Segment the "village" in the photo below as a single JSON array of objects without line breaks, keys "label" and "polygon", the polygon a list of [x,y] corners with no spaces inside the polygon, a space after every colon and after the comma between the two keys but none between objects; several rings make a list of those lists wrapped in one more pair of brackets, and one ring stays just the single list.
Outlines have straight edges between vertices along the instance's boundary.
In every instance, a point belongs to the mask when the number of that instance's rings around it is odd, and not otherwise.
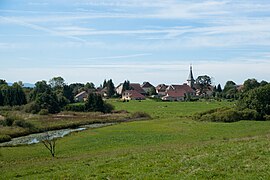
[{"label": "village", "polygon": [[[187,82],[182,84],[174,84],[168,85],[164,84],[160,84],[155,87],[149,82],[143,82],[142,84],[138,83],[131,83],[128,81],[124,81],[126,82],[120,84],[114,88],[115,95],[120,98],[124,101],[135,100],[145,100],[147,97],[159,99],[163,101],[183,101],[188,100],[192,98],[197,98],[201,96],[211,96],[214,91],[215,86],[212,86],[210,82],[204,82],[204,87],[201,87],[201,84],[196,83],[195,79],[194,79],[192,70],[192,66],[190,65],[189,73],[188,75]],[[84,90],[75,95],[75,101],[78,102],[86,101],[89,93],[95,93],[99,94],[104,98],[108,98],[108,87],[99,87],[93,91],[93,89],[89,90]],[[202,88],[204,89],[202,93]],[[209,76],[204,75],[207,77]]]}]

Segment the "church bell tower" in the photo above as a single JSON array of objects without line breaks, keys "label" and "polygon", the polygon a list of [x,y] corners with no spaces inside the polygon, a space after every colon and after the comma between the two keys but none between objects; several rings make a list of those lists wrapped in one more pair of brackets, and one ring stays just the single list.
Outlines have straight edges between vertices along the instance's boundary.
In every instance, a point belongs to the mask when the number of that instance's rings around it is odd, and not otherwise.
[{"label": "church bell tower", "polygon": [[192,65],[190,65],[190,70],[189,75],[187,80],[187,84],[192,88],[194,88],[194,83],[195,81],[193,77],[192,69]]}]

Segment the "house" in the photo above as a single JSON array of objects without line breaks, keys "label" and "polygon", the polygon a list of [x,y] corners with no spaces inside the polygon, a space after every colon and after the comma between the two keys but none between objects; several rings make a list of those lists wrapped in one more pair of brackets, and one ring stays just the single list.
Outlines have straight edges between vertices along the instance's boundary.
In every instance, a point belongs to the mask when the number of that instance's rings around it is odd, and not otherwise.
[{"label": "house", "polygon": [[153,88],[155,88],[153,85],[148,82],[143,82],[143,85],[142,83],[141,87],[148,95],[150,93]]},{"label": "house", "polygon": [[123,83],[120,83],[115,89],[116,93],[119,95],[121,95],[123,92]]},{"label": "house", "polygon": [[180,91],[180,92],[184,91],[186,95],[193,96],[197,95],[196,94],[196,93],[190,86],[185,83],[182,85],[171,85],[166,88],[166,92],[171,91]]},{"label": "house", "polygon": [[165,101],[182,101],[186,100],[187,97],[190,97],[195,96],[196,92],[188,85],[186,84],[182,84],[184,85],[171,85],[166,88],[165,93],[165,94],[161,99]]},{"label": "house", "polygon": [[130,83],[130,89],[133,90],[134,90],[143,95],[146,95],[146,92],[144,91],[139,83]]},{"label": "house", "polygon": [[168,90],[165,95],[165,97],[164,95],[161,99],[164,101],[184,101],[186,96],[186,91],[182,89],[180,90]]},{"label": "house", "polygon": [[78,102],[86,101],[87,97],[88,97],[88,93],[85,91],[83,91],[79,93],[75,96],[75,101]]},{"label": "house", "polygon": [[[130,90],[134,90],[143,95],[146,95],[146,92],[142,89],[140,84],[138,83],[131,83],[129,84]],[[123,83],[120,83],[116,88],[116,93],[120,95],[123,94],[124,90],[123,85]]]},{"label": "house", "polygon": [[122,97],[123,100],[145,100],[145,96],[139,93],[135,90],[127,90],[123,92]]},{"label": "house", "polygon": [[162,84],[158,84],[160,85],[156,86],[156,93],[160,96],[165,96],[166,94],[166,90],[168,86],[169,85]]}]

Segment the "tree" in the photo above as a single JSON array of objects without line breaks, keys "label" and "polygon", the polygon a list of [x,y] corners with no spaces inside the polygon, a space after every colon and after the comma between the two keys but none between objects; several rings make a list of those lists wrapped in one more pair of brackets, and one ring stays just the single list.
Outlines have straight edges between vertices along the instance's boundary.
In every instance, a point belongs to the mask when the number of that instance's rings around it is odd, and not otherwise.
[{"label": "tree", "polygon": [[6,81],[2,79],[0,79],[0,85],[8,85]]},{"label": "tree", "polygon": [[27,103],[26,100],[26,96],[22,88],[18,83],[15,83],[11,86],[6,85],[8,84],[2,84],[0,89],[1,91],[1,99],[2,103],[0,104],[8,106],[22,105]]},{"label": "tree", "polygon": [[57,96],[50,86],[45,82],[47,81],[40,81],[35,84],[35,88],[31,91],[30,95],[30,99],[33,103],[33,107],[35,107],[35,114],[43,109],[47,110],[50,113],[56,113],[60,112],[60,106],[59,101]]},{"label": "tree", "polygon": [[57,88],[55,89],[60,88],[62,88],[65,84],[64,79],[63,78],[59,76],[60,77],[53,77],[50,81],[49,79],[49,84],[50,84],[52,88]]},{"label": "tree", "polygon": [[257,80],[253,78],[254,79],[249,79],[245,81],[243,85],[244,85],[243,90],[245,92],[246,92],[252,89],[256,88],[260,86],[260,84]]},{"label": "tree", "polygon": [[56,138],[50,138],[49,134],[47,134],[45,138],[42,142],[44,145],[50,152],[53,158],[54,156],[55,158],[55,152],[56,142]]},{"label": "tree", "polygon": [[104,88],[108,85],[107,84],[106,78],[103,83],[102,88]]},{"label": "tree", "polygon": [[95,85],[91,82],[89,82],[91,83],[87,82],[84,87],[86,88],[84,89],[95,89]]},{"label": "tree", "polygon": [[71,87],[67,85],[64,85],[63,88],[63,96],[68,100],[69,100],[70,103],[73,103],[74,102],[74,98]]},{"label": "tree", "polygon": [[12,88],[13,94],[14,98],[13,96],[13,101],[12,105],[23,105],[27,103],[26,98],[26,96],[21,85],[20,84],[15,82],[14,84],[13,82]]},{"label": "tree", "polygon": [[43,109],[49,110],[48,111],[48,112],[53,114],[56,113],[60,112],[60,108],[57,96],[51,91],[49,90],[43,93],[39,94],[35,102],[37,106],[38,106],[40,110]]},{"label": "tree", "polygon": [[113,97],[111,96],[115,95],[115,87],[111,78],[110,80],[108,80],[106,84],[107,90],[107,97]]},{"label": "tree", "polygon": [[255,110],[263,116],[264,115],[270,115],[270,84],[267,84],[267,85],[256,88],[244,93],[239,101],[239,107],[242,107],[240,108],[245,109],[246,108]]},{"label": "tree", "polygon": [[125,82],[124,80],[123,87],[123,91],[130,90],[131,89],[130,84],[130,83],[127,79]]},{"label": "tree", "polygon": [[207,90],[208,90],[211,85],[211,78],[209,76],[205,75],[201,76],[198,76],[195,82],[198,87],[199,85],[199,90],[200,90],[199,94],[201,95],[205,95]]},{"label": "tree", "polygon": [[44,81],[39,81],[35,83],[35,87],[30,93],[30,101],[32,101],[36,100],[36,99],[38,95],[47,91],[51,91],[51,87],[47,84],[47,82],[43,80]]},{"label": "tree", "polygon": [[232,81],[227,81],[224,87],[223,92],[226,93],[228,93],[226,92],[232,89],[236,89],[236,83]]},{"label": "tree", "polygon": [[217,87],[217,92],[221,93],[222,91],[221,85],[219,83]]},{"label": "tree", "polygon": [[108,113],[112,111],[113,110],[113,106],[111,106],[111,105],[104,102],[101,96],[101,95],[93,93],[90,93],[88,96],[87,100],[85,104],[85,110],[88,111],[93,112],[97,111],[105,113]]},{"label": "tree", "polygon": [[260,86],[264,86],[268,84],[268,82],[263,80],[260,82]]}]

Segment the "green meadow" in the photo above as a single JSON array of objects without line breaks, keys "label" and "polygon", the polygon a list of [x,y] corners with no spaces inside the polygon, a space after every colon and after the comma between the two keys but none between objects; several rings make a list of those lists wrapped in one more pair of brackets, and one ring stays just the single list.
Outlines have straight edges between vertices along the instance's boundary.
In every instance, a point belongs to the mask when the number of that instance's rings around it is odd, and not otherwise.
[{"label": "green meadow", "polygon": [[235,106],[233,102],[156,102],[151,100],[141,101],[120,102],[116,100],[108,100],[118,110],[126,110],[130,112],[142,111],[150,114],[152,118],[148,120],[121,123],[116,125],[74,133],[58,140],[56,144],[56,157],[52,159],[47,149],[41,144],[12,147],[5,147],[0,149],[0,179],[116,179],[268,179],[270,175],[270,121],[241,121],[234,123],[199,122],[192,119],[194,113],[225,106]]}]

